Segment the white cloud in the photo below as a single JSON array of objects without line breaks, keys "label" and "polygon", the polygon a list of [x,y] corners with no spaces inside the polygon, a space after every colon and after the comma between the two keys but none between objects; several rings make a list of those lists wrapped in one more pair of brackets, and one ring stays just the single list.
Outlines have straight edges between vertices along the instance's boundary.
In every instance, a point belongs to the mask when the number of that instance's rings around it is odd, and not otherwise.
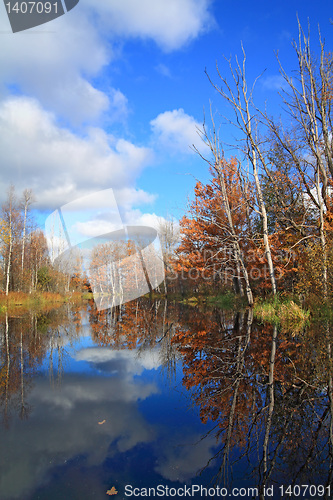
[{"label": "white cloud", "polygon": [[73,228],[73,232],[75,230],[83,237],[83,241],[89,238],[95,238],[107,233],[119,230],[119,226],[107,220],[92,220],[85,222],[77,222]]},{"label": "white cloud", "polygon": [[200,149],[203,144],[198,134],[198,129],[200,129],[200,124],[191,116],[185,113],[182,108],[176,110],[163,112],[150,122],[156,141],[171,152],[193,153],[191,148],[193,144]]},{"label": "white cloud", "polygon": [[[75,244],[84,242],[89,239],[94,238],[99,238],[105,234],[120,230],[124,226],[146,226],[154,228],[158,231],[161,223],[166,222],[165,218],[158,216],[154,213],[143,213],[138,209],[134,208],[130,208],[127,210],[121,210],[123,224],[120,229],[118,219],[114,220],[113,219],[108,212],[102,213],[97,217],[92,213],[90,220],[79,220],[71,225],[66,226],[69,236],[72,245]],[[79,213],[77,219],[85,218]],[[114,236],[121,239],[122,235],[119,234]],[[63,243],[66,239],[62,238],[59,242]],[[52,241],[53,243],[54,238],[53,236]],[[96,244],[100,242],[99,239]]]},{"label": "white cloud", "polygon": [[260,80],[262,87],[266,90],[271,90],[275,91],[277,90],[279,91],[287,88],[287,85],[285,79],[281,76],[283,75],[270,75],[272,76],[267,76]]},{"label": "white cloud", "polygon": [[118,121],[123,122],[127,119],[129,111],[128,106],[128,100],[126,96],[118,89],[111,89],[110,94],[110,104],[108,116],[109,121],[114,122]]},{"label": "white cloud", "polygon": [[157,369],[161,365],[160,354],[158,350],[148,350],[140,352],[136,350],[123,350],[119,351],[109,348],[90,347],[88,348],[82,349],[76,353],[75,359],[78,361],[87,361],[95,364],[106,363],[113,363],[117,360],[117,365],[116,372],[126,373],[126,376],[131,375],[140,375],[144,369],[150,370]]},{"label": "white cloud", "polygon": [[152,150],[137,146],[124,139],[118,139],[97,128],[90,130],[87,136],[82,137],[65,128],[60,128],[56,123],[54,115],[43,110],[36,100],[20,97],[5,100],[0,103],[0,148],[7,167],[0,172],[0,185],[4,196],[7,187],[12,181],[19,190],[28,186],[33,189],[37,198],[37,208],[53,208],[90,193],[110,187],[131,192],[132,198],[137,200],[152,197],[142,191],[135,193],[134,184],[141,171],[152,160]]},{"label": "white cloud", "polygon": [[[88,79],[97,75],[100,71],[112,58],[112,51],[108,45],[104,43],[98,31],[83,9],[78,7],[70,13],[40,27],[36,30],[13,34],[2,35],[2,43],[0,47],[0,59],[1,71],[0,88],[4,94],[6,86],[16,86],[22,94],[36,96],[44,106],[68,118],[75,123],[85,120],[94,120],[108,108],[108,97],[102,92],[92,86]],[[0,18],[0,31],[3,33],[9,30],[9,22],[4,10]]]},{"label": "white cloud", "polygon": [[115,196],[120,206],[128,208],[137,205],[145,204],[149,204],[153,203],[156,199],[157,195],[149,193],[141,189],[136,189],[129,187],[125,187],[120,189],[115,190]]},{"label": "white cloud", "polygon": [[[130,38],[150,39],[165,51],[177,50],[212,27],[214,21],[209,11],[210,0],[125,0],[118,2],[111,0],[81,0],[78,6],[69,13],[35,29],[12,35],[4,6],[0,6],[0,30],[3,41],[0,47],[0,144],[3,168],[0,174],[0,203],[9,184],[14,183],[18,191],[31,186],[37,197],[36,208],[53,209],[89,193],[110,187],[114,189],[129,216],[135,204],[152,203],[154,195],[135,189],[135,183],[141,172],[152,161],[152,150],[106,133],[99,127],[108,112],[108,124],[126,120],[130,107],[127,98],[119,88],[106,85],[102,71],[122,55],[122,43]],[[155,130],[161,140],[176,134],[177,130],[170,129],[159,114],[156,120]],[[175,146],[184,150],[192,140],[191,126],[195,120],[182,113],[186,146],[180,142]],[[88,123],[97,126],[84,133],[81,127],[79,135],[66,126],[59,127],[59,123],[81,126]],[[138,211],[136,219],[153,217]],[[169,69],[161,64],[159,70],[167,76]],[[179,121],[182,109],[175,118]],[[102,88],[97,82],[103,82]]]},{"label": "white cloud", "polygon": [[1,68],[0,91],[4,96],[8,87],[17,89],[22,94],[36,97],[48,109],[55,111],[75,124],[99,119],[102,114],[108,111],[112,114],[117,110],[116,115],[123,119],[123,111],[127,112],[127,100],[118,89],[112,89],[105,92],[98,89],[91,83],[93,78],[100,74],[103,69],[122,53],[115,49],[115,42],[133,38],[151,39],[163,49],[169,51],[178,49],[212,26],[213,19],[209,11],[210,0],[136,0],[125,0],[121,2],[106,0],[81,0],[78,6],[69,13],[35,29],[12,34],[4,5],[0,5],[0,30],[3,42],[0,47],[0,64]]},{"label": "white cloud", "polygon": [[[1,464],[1,490],[3,498],[22,498],[31,496],[42,483],[48,480],[56,467],[60,467],[75,458],[84,454],[88,465],[97,465],[116,452],[124,452],[141,443],[149,443],[154,439],[155,433],[151,425],[144,420],[137,407],[137,400],[142,400],[159,391],[154,383],[142,383],[131,376],[123,377],[87,377],[79,374],[75,375],[66,374],[62,381],[61,390],[52,390],[47,379],[35,379],[35,386],[29,396],[29,403],[33,406],[33,411],[29,418],[29,433],[24,425],[15,425],[9,430],[0,431],[2,448],[7,450],[6,461]],[[12,446],[13,440],[12,431],[20,447]],[[97,425],[101,420],[105,420],[104,425]]]},{"label": "white cloud", "polygon": [[93,0],[86,0],[98,13],[104,26],[115,35],[122,37],[138,37],[144,39],[151,39],[159,45],[163,50],[168,51],[176,50],[195,38],[214,24],[213,18],[209,11],[210,0],[140,0],[124,0],[120,1],[101,0],[97,3]]}]

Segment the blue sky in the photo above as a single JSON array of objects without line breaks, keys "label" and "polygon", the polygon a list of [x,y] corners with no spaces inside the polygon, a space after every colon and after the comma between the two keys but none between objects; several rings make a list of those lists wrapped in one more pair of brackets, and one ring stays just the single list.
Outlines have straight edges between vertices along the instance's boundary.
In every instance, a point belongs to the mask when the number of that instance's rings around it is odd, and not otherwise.
[{"label": "blue sky", "polygon": [[[250,82],[265,70],[257,84],[256,99],[261,106],[266,100],[270,110],[279,114],[278,91],[281,81],[274,51],[279,51],[280,59],[289,74],[296,66],[295,54],[291,45],[293,38],[297,38],[297,12],[304,29],[310,20],[312,47],[317,47],[317,27],[319,22],[327,50],[332,50],[333,32],[333,10],[331,1],[278,1],[227,2],[220,0],[82,0],[67,14],[37,28],[12,34],[4,5],[0,5],[0,149],[1,153],[0,190],[2,202],[9,184],[13,182],[19,194],[24,188],[33,188],[37,200],[35,206],[40,212],[39,221],[59,206],[104,189],[113,188],[124,224],[154,224],[155,216],[180,218],[186,208],[188,196],[192,195],[195,179],[208,180],[207,166],[190,148],[192,143],[202,147],[195,128],[202,124],[204,113],[209,111],[209,103],[222,114],[229,111],[209,83],[204,69],[217,81],[215,65],[217,61],[223,75],[228,75],[223,56],[240,55],[241,40],[247,53],[247,74]],[[221,140],[232,141],[232,132],[227,124],[220,129]],[[104,219],[101,211],[99,222]]]}]

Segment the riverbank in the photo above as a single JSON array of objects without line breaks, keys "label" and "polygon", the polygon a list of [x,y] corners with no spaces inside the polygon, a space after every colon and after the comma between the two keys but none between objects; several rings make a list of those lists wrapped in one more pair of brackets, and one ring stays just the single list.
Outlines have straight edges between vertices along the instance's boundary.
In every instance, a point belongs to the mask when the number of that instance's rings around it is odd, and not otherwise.
[{"label": "riverbank", "polygon": [[[279,325],[280,324],[285,328],[292,328],[296,330],[302,329],[310,320],[320,317],[321,319],[326,318],[329,313],[333,316],[333,310],[327,305],[312,303],[303,306],[296,297],[278,297],[269,297],[265,299],[259,298],[255,298],[253,308],[253,314],[256,319],[260,321]],[[191,306],[216,307],[224,309],[232,309],[236,310],[248,308],[248,306],[245,299],[230,292],[223,294],[212,295],[192,294],[185,297],[179,294],[168,295],[168,299]]]},{"label": "riverbank", "polygon": [[9,313],[9,314],[18,313],[23,313],[29,310],[35,310],[53,308],[59,307],[65,303],[78,303],[85,300],[87,298],[87,294],[76,292],[64,295],[59,293],[43,292],[26,293],[20,292],[11,292],[7,295],[0,293],[0,314]]}]

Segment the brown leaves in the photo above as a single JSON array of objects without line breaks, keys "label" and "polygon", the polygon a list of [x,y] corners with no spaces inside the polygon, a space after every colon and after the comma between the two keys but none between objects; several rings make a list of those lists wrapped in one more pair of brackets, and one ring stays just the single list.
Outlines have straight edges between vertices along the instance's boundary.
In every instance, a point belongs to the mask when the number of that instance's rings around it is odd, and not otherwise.
[{"label": "brown leaves", "polygon": [[111,496],[112,495],[116,495],[118,492],[114,486],[109,490],[107,490],[106,494]]}]

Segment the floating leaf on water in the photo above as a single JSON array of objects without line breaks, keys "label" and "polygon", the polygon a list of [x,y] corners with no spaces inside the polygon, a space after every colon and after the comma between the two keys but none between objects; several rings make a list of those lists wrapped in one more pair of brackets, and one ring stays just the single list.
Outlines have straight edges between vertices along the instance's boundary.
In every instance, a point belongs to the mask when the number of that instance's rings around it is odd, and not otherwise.
[{"label": "floating leaf on water", "polygon": [[111,489],[106,492],[106,494],[111,495],[116,495],[118,492],[114,486],[111,488]]}]

